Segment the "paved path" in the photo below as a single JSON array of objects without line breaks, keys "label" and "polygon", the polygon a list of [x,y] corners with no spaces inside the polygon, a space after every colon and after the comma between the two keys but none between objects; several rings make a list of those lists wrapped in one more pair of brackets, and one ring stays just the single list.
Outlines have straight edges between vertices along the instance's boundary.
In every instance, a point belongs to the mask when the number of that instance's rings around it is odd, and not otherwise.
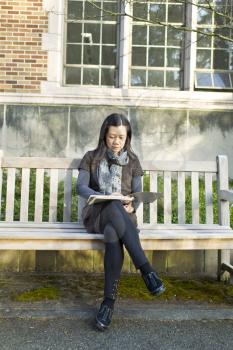
[{"label": "paved path", "polygon": [[90,319],[71,319],[67,318],[49,319],[19,319],[12,318],[8,319],[0,319],[0,328],[1,350],[90,350],[121,350],[125,349],[130,350],[134,350],[138,349],[143,350],[186,350],[190,349],[195,350],[233,350],[233,320],[217,321],[157,321],[153,320],[149,321],[145,321],[132,319],[115,319],[110,330],[103,333],[94,329]]},{"label": "paved path", "polygon": [[[44,277],[32,276],[16,276],[4,277],[0,281],[0,350],[93,350],[97,349],[106,350],[185,350],[189,349],[196,350],[233,350],[233,305],[217,305],[204,303],[186,302],[165,302],[157,299],[145,302],[125,299],[117,301],[112,324],[110,329],[103,333],[94,328],[93,321],[97,308],[102,298],[86,292],[92,290],[91,286],[82,286],[81,292],[65,283],[63,288],[65,292],[60,299],[51,301],[31,302],[26,303],[13,301],[12,295],[20,293],[25,290],[46,286],[48,278],[50,284],[56,280],[56,285],[63,286],[64,278],[48,277],[45,281]],[[75,286],[79,282],[71,280]]]}]

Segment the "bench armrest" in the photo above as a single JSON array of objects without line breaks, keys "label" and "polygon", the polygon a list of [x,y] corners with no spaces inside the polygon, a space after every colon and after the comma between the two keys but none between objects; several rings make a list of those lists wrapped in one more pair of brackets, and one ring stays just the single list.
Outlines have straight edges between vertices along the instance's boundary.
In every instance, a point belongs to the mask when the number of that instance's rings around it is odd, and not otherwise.
[{"label": "bench armrest", "polygon": [[220,190],[219,192],[219,196],[220,200],[223,200],[228,201],[232,203],[233,203],[233,191],[231,190]]}]

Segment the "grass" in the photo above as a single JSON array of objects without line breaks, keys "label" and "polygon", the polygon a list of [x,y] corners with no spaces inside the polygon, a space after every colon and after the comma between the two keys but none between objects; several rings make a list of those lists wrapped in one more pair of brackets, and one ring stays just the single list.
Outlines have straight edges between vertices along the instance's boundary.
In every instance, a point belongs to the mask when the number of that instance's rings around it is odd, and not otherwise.
[{"label": "grass", "polygon": [[[214,281],[204,279],[196,280],[191,279],[189,280],[180,279],[169,277],[164,277],[163,280],[166,290],[158,299],[165,301],[188,301],[205,302],[217,304],[220,303],[233,304],[233,286]],[[135,275],[136,276],[126,276],[121,280],[120,285],[119,292],[119,296],[123,298],[131,298],[139,300],[155,300],[155,297],[150,295],[147,291],[142,280],[139,276]]]},{"label": "grass", "polygon": [[[164,276],[162,279],[166,288],[166,292],[157,298],[149,294],[141,277],[139,274],[123,274],[120,280],[118,291],[118,298],[121,300],[132,300],[132,302],[148,301],[159,302],[157,301],[172,302],[205,302],[213,304],[222,304],[233,305],[233,285],[225,284],[214,280],[200,279],[184,279]],[[48,284],[46,277],[40,279],[40,288],[34,288],[19,292],[14,292],[11,299],[18,302],[32,302],[54,300],[66,301],[78,300],[91,301],[101,300],[103,296],[104,279],[103,274],[83,274],[74,275],[71,279],[68,275],[58,278],[57,276],[49,281],[50,286],[44,288],[42,284]],[[38,277],[37,282],[38,285]]]},{"label": "grass", "polygon": [[15,301],[22,302],[34,302],[46,300],[56,300],[60,298],[60,294],[58,289],[55,287],[46,287],[44,288],[40,288],[29,290],[17,295],[15,295],[11,298]]}]

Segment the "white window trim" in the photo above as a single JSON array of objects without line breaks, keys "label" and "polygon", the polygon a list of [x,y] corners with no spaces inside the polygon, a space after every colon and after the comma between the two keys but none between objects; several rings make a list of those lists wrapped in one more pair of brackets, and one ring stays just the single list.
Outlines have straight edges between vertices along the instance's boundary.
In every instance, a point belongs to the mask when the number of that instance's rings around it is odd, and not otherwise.
[{"label": "white window trim", "polygon": [[197,7],[195,4],[195,0],[194,0],[190,3],[189,1],[186,5],[186,25],[190,24],[190,31],[185,32],[185,36],[184,65],[184,80],[183,82],[184,86],[184,90],[193,91],[194,89],[194,79],[196,64],[196,48],[197,34],[195,31],[191,31],[196,29],[197,17]]},{"label": "white window trim", "polygon": [[[144,107],[167,108],[177,108],[182,109],[186,108],[197,109],[233,109],[233,94],[225,92],[209,92],[193,91],[193,79],[195,64],[195,50],[192,49],[196,41],[194,32],[186,33],[191,44],[190,49],[186,52],[185,63],[184,90],[172,90],[148,88],[131,88],[129,84],[130,50],[128,36],[129,36],[130,20],[127,16],[122,20],[120,35],[120,57],[119,88],[108,87],[68,86],[63,86],[63,61],[64,31],[65,0],[43,0],[43,7],[48,13],[49,26],[48,27],[48,33],[44,33],[42,39],[42,49],[48,51],[48,66],[47,81],[41,81],[41,95],[44,96],[40,103],[54,103],[90,105],[103,105]],[[28,95],[25,99],[23,94],[19,94],[16,100],[25,101],[30,99]],[[189,6],[186,13],[190,17],[195,9]],[[34,94],[32,97],[36,102],[38,98]],[[193,18],[193,24],[195,19]]]}]

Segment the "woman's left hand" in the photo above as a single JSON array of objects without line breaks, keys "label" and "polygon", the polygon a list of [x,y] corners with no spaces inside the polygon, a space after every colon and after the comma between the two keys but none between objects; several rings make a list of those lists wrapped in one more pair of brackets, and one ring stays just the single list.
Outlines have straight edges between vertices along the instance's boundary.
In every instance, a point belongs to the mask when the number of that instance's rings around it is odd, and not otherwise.
[{"label": "woman's left hand", "polygon": [[134,211],[134,207],[132,206],[132,202],[126,202],[128,203],[123,203],[124,209],[125,207],[126,212],[131,213],[135,212]]}]

